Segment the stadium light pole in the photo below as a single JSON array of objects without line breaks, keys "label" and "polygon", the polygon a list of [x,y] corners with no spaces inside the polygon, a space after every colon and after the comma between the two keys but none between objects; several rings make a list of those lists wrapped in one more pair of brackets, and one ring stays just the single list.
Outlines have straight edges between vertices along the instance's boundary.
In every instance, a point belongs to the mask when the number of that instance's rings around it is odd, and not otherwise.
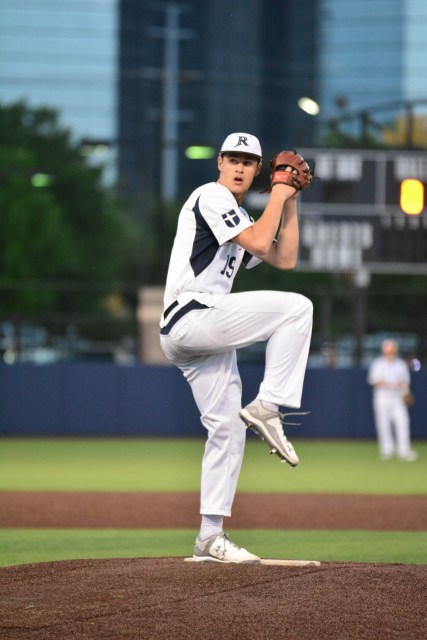
[{"label": "stadium light pole", "polygon": [[176,197],[177,191],[179,134],[178,130],[179,118],[179,71],[180,73],[179,44],[180,40],[191,37],[192,33],[189,29],[180,29],[180,13],[186,10],[186,6],[175,3],[168,3],[157,8],[165,11],[165,24],[163,28],[152,27],[149,32],[154,36],[161,37],[164,41],[163,90],[162,114],[161,149],[161,179],[160,188],[161,198],[164,203],[172,202]]},{"label": "stadium light pole", "polygon": [[161,191],[163,201],[168,202],[175,198],[177,190],[177,155],[178,133],[178,84],[179,62],[179,8],[176,4],[167,6],[166,13],[164,59],[163,115]]}]

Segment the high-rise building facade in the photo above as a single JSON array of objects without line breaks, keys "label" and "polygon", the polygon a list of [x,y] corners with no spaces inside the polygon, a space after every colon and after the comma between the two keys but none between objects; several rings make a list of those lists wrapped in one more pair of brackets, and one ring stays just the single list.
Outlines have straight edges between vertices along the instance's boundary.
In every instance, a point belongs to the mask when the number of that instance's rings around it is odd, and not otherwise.
[{"label": "high-rise building facade", "polygon": [[110,143],[117,138],[117,98],[118,0],[0,0],[0,102],[6,104],[24,100],[30,107],[50,107],[59,111],[61,124],[69,129],[75,142],[83,141],[96,143],[100,141],[109,143],[100,160],[107,163],[111,180],[115,175],[114,147]]},{"label": "high-rise building facade", "polygon": [[314,121],[298,108],[297,101],[303,95],[315,97],[318,78],[316,71],[316,6],[304,16],[288,3],[266,3],[261,0],[248,0],[244,3],[237,0],[189,0],[184,3],[169,2],[156,4],[149,1],[122,0],[120,18],[120,175],[129,192],[139,201],[144,202],[146,193],[165,196],[164,175],[168,181],[166,197],[180,196],[201,182],[214,179],[215,169],[211,162],[191,160],[184,153],[192,145],[204,145],[216,150],[230,131],[248,131],[260,137],[266,160],[281,148],[310,143],[313,139]]},{"label": "high-rise building facade", "polygon": [[[319,0],[319,71],[321,80],[319,86],[319,99],[323,121],[333,118],[340,118],[347,123],[349,129],[357,127],[357,118],[347,117],[353,114],[365,112],[368,118],[380,126],[387,124],[395,127],[399,125],[399,116],[409,107],[415,115],[421,116],[427,112],[427,3],[423,0]],[[400,139],[394,138],[397,145]],[[391,136],[389,142],[394,142]]]}]

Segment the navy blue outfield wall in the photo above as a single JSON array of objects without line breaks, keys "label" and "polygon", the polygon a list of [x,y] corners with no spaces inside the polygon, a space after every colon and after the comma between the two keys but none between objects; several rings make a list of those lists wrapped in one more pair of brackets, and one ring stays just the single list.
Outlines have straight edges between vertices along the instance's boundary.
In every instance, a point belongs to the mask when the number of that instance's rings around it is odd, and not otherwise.
[{"label": "navy blue outfield wall", "polygon": [[[17,364],[13,365],[0,364],[0,435],[12,436],[205,436],[188,384],[179,371],[172,366],[136,365],[126,366],[104,363],[77,362],[46,365]],[[366,384],[366,369],[309,369],[306,374],[302,410],[311,411],[310,415],[301,418],[302,427],[290,427],[286,430],[290,437],[375,439],[370,387]],[[425,439],[427,435],[427,370],[413,374],[412,388],[416,396],[416,403],[411,409],[412,433],[414,439]],[[240,368],[243,385],[243,404],[247,403],[256,395],[263,371],[262,366],[242,363]]]}]

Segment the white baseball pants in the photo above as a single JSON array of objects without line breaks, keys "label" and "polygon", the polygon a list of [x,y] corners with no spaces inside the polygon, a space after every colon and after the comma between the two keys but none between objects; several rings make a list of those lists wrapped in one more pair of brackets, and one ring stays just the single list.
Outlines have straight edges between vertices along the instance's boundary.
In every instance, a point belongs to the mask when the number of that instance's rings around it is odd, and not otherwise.
[{"label": "white baseball pants", "polygon": [[240,417],[242,387],[237,365],[236,350],[260,341],[267,341],[265,372],[257,397],[284,407],[300,408],[311,335],[313,310],[311,301],[299,294],[269,291],[257,291],[212,296],[212,307],[190,311],[175,324],[168,335],[161,335],[161,342],[165,355],[180,368],[190,385],[201,416],[201,421],[208,433],[202,464],[201,491],[201,514],[230,516],[243,457],[246,438],[246,428]]},{"label": "white baseball pants", "polygon": [[410,435],[410,428],[409,413],[400,394],[381,391],[374,393],[373,403],[378,442],[380,454],[385,457],[392,456],[395,452],[400,457],[405,457],[411,452]]}]

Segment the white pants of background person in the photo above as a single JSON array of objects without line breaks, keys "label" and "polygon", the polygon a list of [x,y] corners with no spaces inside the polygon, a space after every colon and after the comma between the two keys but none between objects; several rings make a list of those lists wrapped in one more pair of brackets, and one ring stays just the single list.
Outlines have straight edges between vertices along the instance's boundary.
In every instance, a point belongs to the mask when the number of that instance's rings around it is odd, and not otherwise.
[{"label": "white pants of background person", "polygon": [[258,397],[281,406],[300,408],[312,326],[312,302],[300,294],[270,291],[253,291],[223,295],[206,295],[202,301],[211,308],[191,311],[179,320],[167,336],[160,336],[165,355],[180,368],[190,385],[201,416],[201,421],[208,433],[202,464],[201,495],[200,513],[230,516],[243,456],[246,438],[246,427],[239,416],[242,400],[242,387],[237,365],[236,350],[261,341],[267,341],[265,371]]},{"label": "white pants of background person", "polygon": [[373,400],[373,404],[380,456],[388,458],[397,453],[398,457],[405,458],[411,453],[410,436],[410,425],[408,409],[404,403],[401,393],[397,391],[375,390]]}]

